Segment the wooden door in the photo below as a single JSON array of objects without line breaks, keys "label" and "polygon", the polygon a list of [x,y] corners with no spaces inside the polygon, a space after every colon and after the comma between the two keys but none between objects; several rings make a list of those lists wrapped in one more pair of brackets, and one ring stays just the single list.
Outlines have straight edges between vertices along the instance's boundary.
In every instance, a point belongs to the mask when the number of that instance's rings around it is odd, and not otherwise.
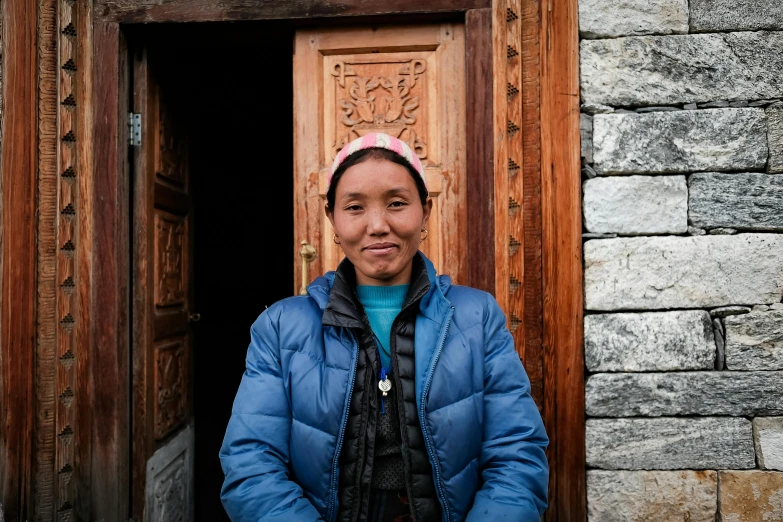
[{"label": "wooden door", "polygon": [[[439,272],[451,275],[458,284],[467,282],[467,261],[464,253],[467,240],[467,224],[465,204],[465,27],[457,24],[363,27],[300,30],[296,33],[294,62],[295,238],[297,246],[304,240],[316,247],[317,257],[308,267],[307,282],[337,266],[343,254],[332,238],[333,231],[324,211],[327,177],[334,157],[345,144],[370,132],[385,132],[406,141],[417,154],[425,167],[428,187],[433,201],[433,210],[428,227],[429,234],[421,249],[434,263]],[[296,250],[295,257],[295,287],[298,292],[302,283],[301,259]]]},{"label": "wooden door", "polygon": [[132,290],[133,294],[132,367],[132,474],[131,489],[133,518],[150,522],[192,519],[193,443],[191,426],[191,376],[190,351],[192,343],[190,328],[192,293],[192,209],[187,156],[187,138],[182,107],[177,106],[175,92],[167,87],[165,71],[144,50],[134,55],[133,103],[135,112],[142,116],[141,146],[134,147],[133,190],[133,229]]}]

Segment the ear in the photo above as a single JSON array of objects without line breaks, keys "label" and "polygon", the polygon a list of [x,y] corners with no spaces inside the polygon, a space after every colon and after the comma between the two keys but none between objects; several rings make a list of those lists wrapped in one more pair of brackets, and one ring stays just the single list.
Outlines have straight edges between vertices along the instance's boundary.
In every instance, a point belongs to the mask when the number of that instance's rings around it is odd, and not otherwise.
[{"label": "ear", "polygon": [[331,223],[333,229],[335,228],[334,213],[328,206],[327,202],[324,206],[325,213],[327,217]]},{"label": "ear", "polygon": [[426,228],[429,219],[432,211],[433,203],[432,199],[428,198],[425,205],[424,206],[423,223],[422,228]]}]

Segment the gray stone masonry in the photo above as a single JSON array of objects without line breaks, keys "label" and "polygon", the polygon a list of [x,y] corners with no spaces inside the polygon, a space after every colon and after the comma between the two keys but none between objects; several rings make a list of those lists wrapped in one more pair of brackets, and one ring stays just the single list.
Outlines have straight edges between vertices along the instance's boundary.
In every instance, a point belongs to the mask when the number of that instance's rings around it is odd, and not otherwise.
[{"label": "gray stone masonry", "polygon": [[763,469],[783,471],[783,417],[760,417],[753,420],[753,428],[754,440],[759,467]]},{"label": "gray stone masonry", "polygon": [[622,471],[587,470],[587,500],[589,520],[601,522],[635,522],[668,521],[714,522],[717,510],[717,472],[711,471]]},{"label": "gray stone masonry", "polygon": [[766,166],[768,155],[765,113],[763,109],[713,109],[677,112],[601,114],[593,116],[593,150],[594,168],[598,174],[669,173],[700,171],[728,171],[762,169]]},{"label": "gray stone masonry", "polygon": [[585,362],[589,372],[627,372],[713,369],[715,355],[715,343],[709,314],[705,311],[692,310],[666,312],[605,314],[587,315],[584,320]]},{"label": "gray stone masonry", "polygon": [[731,370],[783,370],[783,310],[772,310],[755,312],[744,315],[728,317],[724,320],[726,334],[726,369]]},{"label": "gray stone masonry", "polygon": [[728,236],[698,236],[621,238],[587,241],[584,245],[584,267],[585,309],[599,311],[640,310],[711,307],[779,302],[783,293],[783,235],[767,234],[739,234]]},{"label": "gray stone masonry", "polygon": [[783,28],[783,3],[779,0],[690,0],[690,32],[745,31],[753,31],[767,29],[773,30]]},{"label": "gray stone masonry", "polygon": [[766,112],[768,124],[768,138],[769,158],[767,171],[771,173],[783,173],[783,103],[779,102],[766,108]]},{"label": "gray stone masonry", "polygon": [[695,415],[710,416],[738,416],[783,415],[783,372],[772,371],[746,372],[727,372],[709,371],[703,372],[637,373],[597,374],[589,377],[586,384],[586,412],[588,416],[609,417]]},{"label": "gray stone masonry", "polygon": [[683,34],[688,32],[688,5],[687,0],[618,0],[610,2],[603,0],[580,0],[578,4],[579,14],[579,25],[580,35],[585,38],[616,37],[630,35],[661,34]]},{"label": "gray stone masonry", "polygon": [[591,232],[633,235],[662,234],[679,234],[687,232],[688,198],[688,189],[684,176],[630,176],[626,177],[602,177],[586,181],[583,186],[583,211],[585,228]]},{"label": "gray stone masonry", "polygon": [[720,418],[586,419],[586,460],[589,467],[608,469],[650,470],[679,469],[749,469],[755,467],[755,459],[751,423],[747,418]]},{"label": "gray stone masonry", "polygon": [[783,231],[783,176],[750,173],[740,174],[700,173],[691,175],[688,181],[689,192],[689,221],[694,226],[709,229],[720,227],[731,227],[735,229],[775,231]]},{"label": "gray stone masonry", "polygon": [[719,520],[725,522],[783,522],[783,473],[753,470],[754,471],[726,471],[719,472],[718,480],[719,484]]},{"label": "gray stone masonry", "polygon": [[581,91],[583,103],[623,106],[667,105],[720,100],[753,100],[783,97],[783,32],[742,32],[736,33],[663,36],[636,36],[607,40],[582,40],[580,48]]}]

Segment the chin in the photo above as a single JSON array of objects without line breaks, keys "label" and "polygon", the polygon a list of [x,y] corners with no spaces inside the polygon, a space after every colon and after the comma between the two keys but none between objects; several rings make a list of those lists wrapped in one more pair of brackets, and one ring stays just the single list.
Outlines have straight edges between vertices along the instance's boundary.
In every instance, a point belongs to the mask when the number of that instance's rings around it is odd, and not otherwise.
[{"label": "chin", "polygon": [[365,276],[378,281],[387,281],[391,280],[399,274],[402,270],[396,270],[386,265],[381,267],[375,266],[366,266],[362,271]]}]

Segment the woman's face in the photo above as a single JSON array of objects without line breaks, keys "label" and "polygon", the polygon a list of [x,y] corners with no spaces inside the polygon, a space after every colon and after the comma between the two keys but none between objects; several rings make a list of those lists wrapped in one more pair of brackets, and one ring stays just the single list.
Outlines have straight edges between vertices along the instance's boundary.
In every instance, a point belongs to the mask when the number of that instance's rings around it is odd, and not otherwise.
[{"label": "woman's face", "polygon": [[348,168],[337,182],[334,209],[326,211],[343,250],[356,269],[357,283],[361,285],[393,285],[410,283],[412,260],[418,250],[422,230],[426,228],[432,205],[431,199],[423,208],[416,184],[410,172],[403,166],[384,159],[369,159]]}]

